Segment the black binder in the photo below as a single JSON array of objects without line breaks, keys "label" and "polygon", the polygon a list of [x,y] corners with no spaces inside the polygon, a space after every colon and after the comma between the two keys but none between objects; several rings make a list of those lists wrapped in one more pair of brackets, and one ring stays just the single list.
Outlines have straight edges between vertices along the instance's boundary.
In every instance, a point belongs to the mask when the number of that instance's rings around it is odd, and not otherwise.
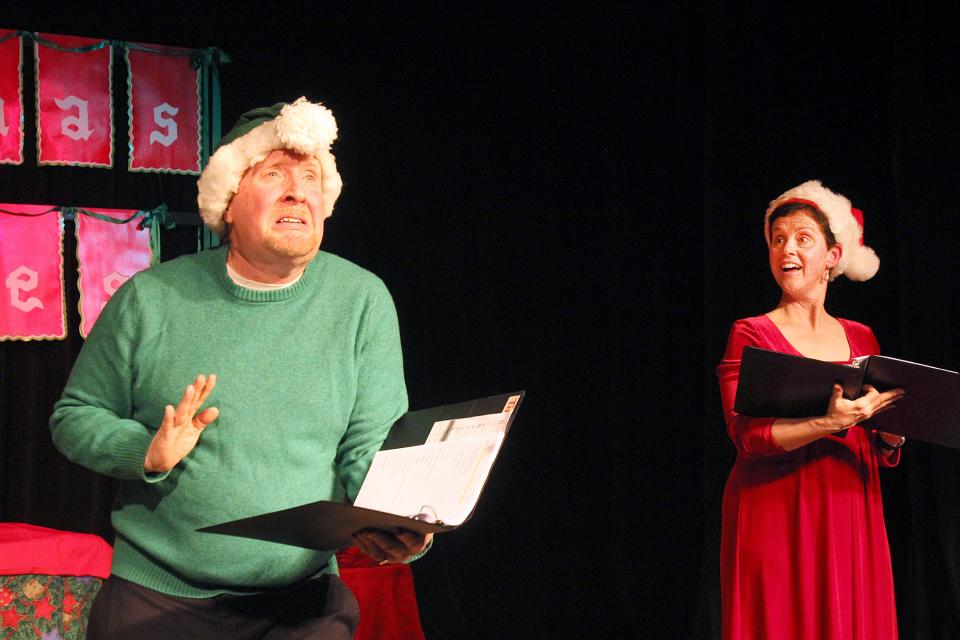
[{"label": "black binder", "polygon": [[[347,504],[323,500],[290,508],[200,528],[198,531],[259,539],[313,549],[336,550],[352,545],[352,534],[361,529],[369,528],[395,532],[402,529],[423,533],[441,533],[457,529],[462,523],[452,525],[434,520],[432,513],[424,512],[414,515],[400,515],[357,507]],[[509,402],[510,410],[507,417],[504,438],[512,426],[525,392],[519,391],[410,412],[399,419],[392,427],[380,450],[396,449],[424,444],[436,422],[503,413]],[[471,517],[477,503],[473,507],[464,522]]]},{"label": "black binder", "polygon": [[860,397],[862,385],[871,385],[879,391],[902,387],[907,393],[895,402],[895,407],[871,417],[865,425],[882,431],[952,448],[960,448],[960,376],[957,372],[880,355],[873,355],[856,359],[853,365],[838,364],[756,348],[744,347],[734,409],[741,414],[757,417],[810,417],[826,415],[834,383],[840,383],[848,400]]}]

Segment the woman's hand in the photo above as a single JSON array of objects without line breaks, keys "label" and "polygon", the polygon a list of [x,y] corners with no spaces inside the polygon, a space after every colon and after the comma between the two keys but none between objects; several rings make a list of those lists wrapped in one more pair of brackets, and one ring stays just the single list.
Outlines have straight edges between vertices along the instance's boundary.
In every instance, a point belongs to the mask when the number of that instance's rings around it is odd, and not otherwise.
[{"label": "woman's hand", "polygon": [[905,391],[899,388],[886,391],[881,393],[869,385],[865,385],[861,388],[867,393],[854,400],[849,400],[843,397],[843,389],[839,384],[835,384],[826,415],[819,420],[821,428],[827,433],[835,433],[860,423],[881,412],[892,408],[896,400],[903,396]]}]

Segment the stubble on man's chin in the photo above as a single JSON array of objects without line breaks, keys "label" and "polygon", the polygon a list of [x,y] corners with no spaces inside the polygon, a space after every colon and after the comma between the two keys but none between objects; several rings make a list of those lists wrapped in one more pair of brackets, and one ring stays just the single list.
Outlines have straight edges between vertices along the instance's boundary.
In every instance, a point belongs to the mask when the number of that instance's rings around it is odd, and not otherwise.
[{"label": "stubble on man's chin", "polygon": [[284,237],[268,237],[265,242],[267,249],[279,256],[291,258],[303,258],[309,256],[317,251],[321,240],[314,235],[309,237],[298,237],[294,238]]}]

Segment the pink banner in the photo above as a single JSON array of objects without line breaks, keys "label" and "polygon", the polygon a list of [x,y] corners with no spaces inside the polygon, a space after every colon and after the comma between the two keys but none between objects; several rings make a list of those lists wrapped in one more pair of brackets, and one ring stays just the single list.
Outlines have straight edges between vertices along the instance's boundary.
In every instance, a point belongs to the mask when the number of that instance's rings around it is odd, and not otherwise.
[{"label": "pink banner", "polygon": [[[0,340],[62,339],[66,337],[65,305],[63,279],[63,228],[61,214],[57,212],[43,213],[52,210],[50,206],[32,205],[0,204],[0,281],[4,288],[0,298]],[[10,215],[14,213],[28,215]]]},{"label": "pink banner", "polygon": [[[150,266],[152,253],[150,247],[149,229],[138,229],[138,219],[125,224],[112,223],[79,213],[76,218],[77,252],[78,260],[81,322],[80,331],[82,337],[86,338],[106,303],[117,289],[137,272]],[[134,214],[136,210],[98,209],[86,210],[120,220],[125,220]]]},{"label": "pink banner", "polygon": [[199,70],[193,68],[188,50],[152,45],[140,45],[166,52],[158,53],[127,49],[129,100],[129,123],[130,147],[129,170],[179,173],[199,175],[200,171],[200,113]]},{"label": "pink banner", "polygon": [[[112,167],[112,116],[111,83],[112,48],[102,40],[40,33],[40,39],[48,43],[35,40],[35,55],[37,94],[38,146],[39,164]],[[92,47],[91,51],[81,52],[62,51],[53,46],[70,49]]]},{"label": "pink banner", "polygon": [[0,164],[21,164],[23,160],[23,111],[21,74],[22,62],[22,39],[11,30],[0,29]]}]

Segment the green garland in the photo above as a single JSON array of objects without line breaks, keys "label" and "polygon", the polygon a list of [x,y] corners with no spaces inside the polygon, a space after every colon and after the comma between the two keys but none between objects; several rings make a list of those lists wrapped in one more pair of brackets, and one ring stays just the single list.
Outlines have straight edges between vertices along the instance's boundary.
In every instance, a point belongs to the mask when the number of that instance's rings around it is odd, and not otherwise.
[{"label": "green garland", "polygon": [[16,212],[0,208],[0,213],[8,215],[23,217],[37,217],[58,211],[68,220],[73,220],[78,215],[85,215],[96,219],[115,224],[126,224],[139,219],[138,229],[149,229],[151,254],[151,266],[159,263],[161,250],[160,227],[162,226],[168,230],[174,229],[176,225],[169,213],[166,203],[152,209],[138,210],[126,219],[119,219],[78,207],[53,207],[48,210],[34,213]]},{"label": "green garland", "polygon": [[[230,55],[215,46],[199,49],[169,48],[156,48],[132,42],[105,39],[85,47],[67,48],[40,36],[38,32],[16,30],[0,38],[0,44],[13,37],[20,37],[59,51],[80,53],[97,50],[108,46],[163,55],[190,56],[192,66],[200,71],[201,77],[200,85],[202,122],[201,169],[207,165],[211,150],[221,136],[221,101],[219,65],[231,63]],[[167,213],[165,204],[156,209],[138,213],[132,218],[143,217],[139,228],[150,227],[150,241],[153,254],[152,264],[159,262],[160,248],[159,227],[155,222],[159,222],[169,229],[175,228]],[[221,240],[201,223],[198,227],[198,251],[219,246]],[[97,214],[73,207],[63,207],[50,210],[75,211],[96,217],[102,217]],[[4,211],[0,212],[16,215],[29,215]],[[112,222],[119,222],[112,219],[107,219]]]}]

